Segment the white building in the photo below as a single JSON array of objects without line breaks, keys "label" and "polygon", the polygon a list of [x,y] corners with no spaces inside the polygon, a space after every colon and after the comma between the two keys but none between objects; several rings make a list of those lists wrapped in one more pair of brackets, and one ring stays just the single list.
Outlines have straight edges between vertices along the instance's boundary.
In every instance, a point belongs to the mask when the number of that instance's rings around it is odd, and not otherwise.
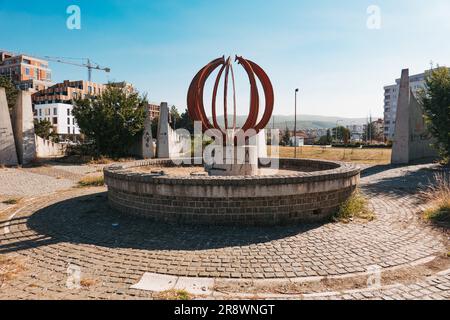
[{"label": "white building", "polygon": [[[384,135],[386,139],[392,140],[394,135],[396,116],[398,96],[400,84],[400,79],[397,79],[395,85],[384,86]],[[430,71],[425,71],[425,73],[410,76],[410,87],[417,98],[417,92],[421,89],[425,89],[425,81],[426,73]]]},{"label": "white building", "polygon": [[34,106],[35,110],[35,114],[34,118],[40,121],[45,119],[51,122],[53,126],[55,132],[59,135],[61,139],[65,139],[74,135],[79,135],[80,131],[72,114],[73,105],[64,103],[51,103],[47,104],[37,104]]}]

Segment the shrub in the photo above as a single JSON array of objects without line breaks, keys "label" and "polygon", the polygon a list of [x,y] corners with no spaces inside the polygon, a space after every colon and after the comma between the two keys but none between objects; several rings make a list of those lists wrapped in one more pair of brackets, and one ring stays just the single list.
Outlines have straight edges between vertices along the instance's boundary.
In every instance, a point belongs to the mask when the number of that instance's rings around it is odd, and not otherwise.
[{"label": "shrub", "polygon": [[424,211],[423,216],[425,219],[437,224],[443,224],[449,227],[450,223],[450,174],[441,173],[434,175],[433,183],[421,192],[422,198],[426,200],[430,207]]},{"label": "shrub", "polygon": [[334,220],[337,221],[347,223],[353,219],[357,218],[365,220],[370,221],[374,220],[375,216],[373,212],[369,208],[367,199],[361,194],[359,190],[356,190],[345,202],[341,204],[337,212],[334,217]]}]

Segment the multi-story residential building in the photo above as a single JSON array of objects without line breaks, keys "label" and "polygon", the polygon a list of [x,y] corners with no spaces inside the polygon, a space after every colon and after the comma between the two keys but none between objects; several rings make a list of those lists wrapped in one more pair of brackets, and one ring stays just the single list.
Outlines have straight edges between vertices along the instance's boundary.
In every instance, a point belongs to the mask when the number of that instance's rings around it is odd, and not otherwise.
[{"label": "multi-story residential building", "polygon": [[48,62],[44,60],[30,56],[22,54],[17,55],[9,52],[1,51],[0,54],[0,76],[4,76],[10,78],[13,83],[20,89],[25,90],[30,90],[35,91],[42,90],[52,85],[51,78],[51,71],[49,68]]},{"label": "multi-story residential building", "polygon": [[150,102],[147,107],[148,107],[148,110],[152,119],[157,118],[159,118],[160,112],[160,106],[159,104]]},{"label": "multi-story residential building", "polygon": [[[391,140],[393,139],[395,128],[396,119],[397,103],[400,84],[400,79],[396,79],[396,84],[387,86],[384,87],[384,127],[383,129],[385,138]],[[414,95],[417,97],[417,92],[420,90],[425,88],[425,78],[429,70],[423,73],[415,75],[410,76],[410,87]]]},{"label": "multi-story residential building", "polygon": [[38,121],[47,120],[51,122],[53,126],[53,130],[58,134],[59,138],[63,140],[67,139],[76,140],[76,136],[80,134],[80,131],[75,119],[72,114],[73,106],[72,104],[64,103],[50,103],[44,104],[35,105],[35,114],[34,118],[38,120]]},{"label": "multi-story residential building", "polygon": [[34,111],[34,118],[40,121],[45,119],[51,122],[53,126],[53,130],[59,135],[60,139],[68,139],[76,140],[76,136],[80,134],[79,128],[72,113],[73,107],[73,100],[79,98],[83,98],[87,96],[96,96],[100,95],[106,86],[101,84],[85,81],[66,81],[56,84],[44,90],[34,93],[32,96]]},{"label": "multi-story residential building", "polygon": [[71,103],[73,99],[82,98],[86,96],[96,96],[100,95],[106,86],[102,84],[99,84],[87,81],[73,81],[65,80],[64,82],[56,84],[46,89],[38,91],[32,95],[33,104],[35,105],[53,103]]}]

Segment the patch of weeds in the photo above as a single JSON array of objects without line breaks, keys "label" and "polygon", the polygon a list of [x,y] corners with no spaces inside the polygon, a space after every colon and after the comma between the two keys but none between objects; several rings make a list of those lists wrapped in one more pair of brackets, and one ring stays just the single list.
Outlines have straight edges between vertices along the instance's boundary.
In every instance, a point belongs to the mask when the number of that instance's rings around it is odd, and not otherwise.
[{"label": "patch of weeds", "polygon": [[104,186],[104,177],[102,176],[89,176],[82,179],[78,182],[78,187],[95,187]]},{"label": "patch of weeds", "polygon": [[431,183],[425,190],[421,191],[421,197],[430,205],[423,213],[423,218],[437,225],[449,227],[450,225],[450,175],[443,173],[436,173]]},{"label": "patch of weeds", "polygon": [[185,290],[177,290],[174,289],[170,290],[164,291],[158,294],[157,294],[156,298],[160,300],[191,300],[192,296]]},{"label": "patch of weeds", "polygon": [[11,280],[16,277],[19,273],[25,270],[24,266],[18,260],[10,258],[4,257],[0,257],[0,288],[7,281]]},{"label": "patch of weeds", "polygon": [[364,220],[371,221],[375,219],[375,215],[373,211],[371,211],[368,204],[368,200],[361,194],[359,190],[356,190],[345,202],[341,204],[336,214],[334,215],[333,220],[337,222],[349,223],[351,221],[356,218]]},{"label": "patch of weeds", "polygon": [[80,282],[81,287],[86,288],[87,288],[91,287],[95,285],[97,281],[94,279],[81,279]]},{"label": "patch of weeds", "polygon": [[14,205],[19,203],[22,199],[23,198],[12,198],[2,201],[3,204],[10,205]]}]

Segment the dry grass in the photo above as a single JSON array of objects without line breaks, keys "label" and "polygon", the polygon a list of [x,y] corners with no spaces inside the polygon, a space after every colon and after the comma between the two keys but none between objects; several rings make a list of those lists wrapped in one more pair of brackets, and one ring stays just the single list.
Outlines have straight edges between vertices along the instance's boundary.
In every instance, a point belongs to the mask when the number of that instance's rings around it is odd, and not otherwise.
[{"label": "dry grass", "polygon": [[0,288],[8,281],[12,280],[13,279],[21,272],[25,270],[25,269],[22,263],[16,259],[4,257],[0,257]]},{"label": "dry grass", "polygon": [[421,197],[429,204],[429,208],[423,212],[423,217],[427,220],[439,225],[442,225],[448,227],[450,226],[450,174],[440,173],[434,175],[433,183],[421,192]]},{"label": "dry grass", "polygon": [[91,287],[95,285],[97,281],[94,279],[81,279],[80,282],[81,287],[86,288],[87,288]]},{"label": "dry grass", "polygon": [[375,219],[375,215],[370,209],[368,205],[368,200],[357,190],[341,205],[338,211],[334,216],[334,220],[338,222],[348,223],[354,219],[360,219],[368,221],[371,221]]},{"label": "dry grass", "polygon": [[14,205],[19,203],[22,199],[23,198],[9,198],[11,199],[7,199],[1,202],[4,204],[9,205]]},{"label": "dry grass", "polygon": [[78,187],[82,187],[80,188],[87,187],[95,187],[104,186],[104,176],[102,175],[100,176],[89,176],[85,177],[78,182]]},{"label": "dry grass", "polygon": [[[297,158],[304,158],[328,160],[368,164],[389,164],[391,160],[391,149],[376,148],[372,149],[346,148],[335,148],[314,146],[297,147]],[[279,147],[279,158],[293,158],[295,147]],[[270,146],[268,149],[270,155]]]},{"label": "dry grass", "polygon": [[173,290],[169,290],[161,292],[156,295],[156,299],[163,300],[191,300],[192,296],[185,290],[179,290],[171,289]]}]

